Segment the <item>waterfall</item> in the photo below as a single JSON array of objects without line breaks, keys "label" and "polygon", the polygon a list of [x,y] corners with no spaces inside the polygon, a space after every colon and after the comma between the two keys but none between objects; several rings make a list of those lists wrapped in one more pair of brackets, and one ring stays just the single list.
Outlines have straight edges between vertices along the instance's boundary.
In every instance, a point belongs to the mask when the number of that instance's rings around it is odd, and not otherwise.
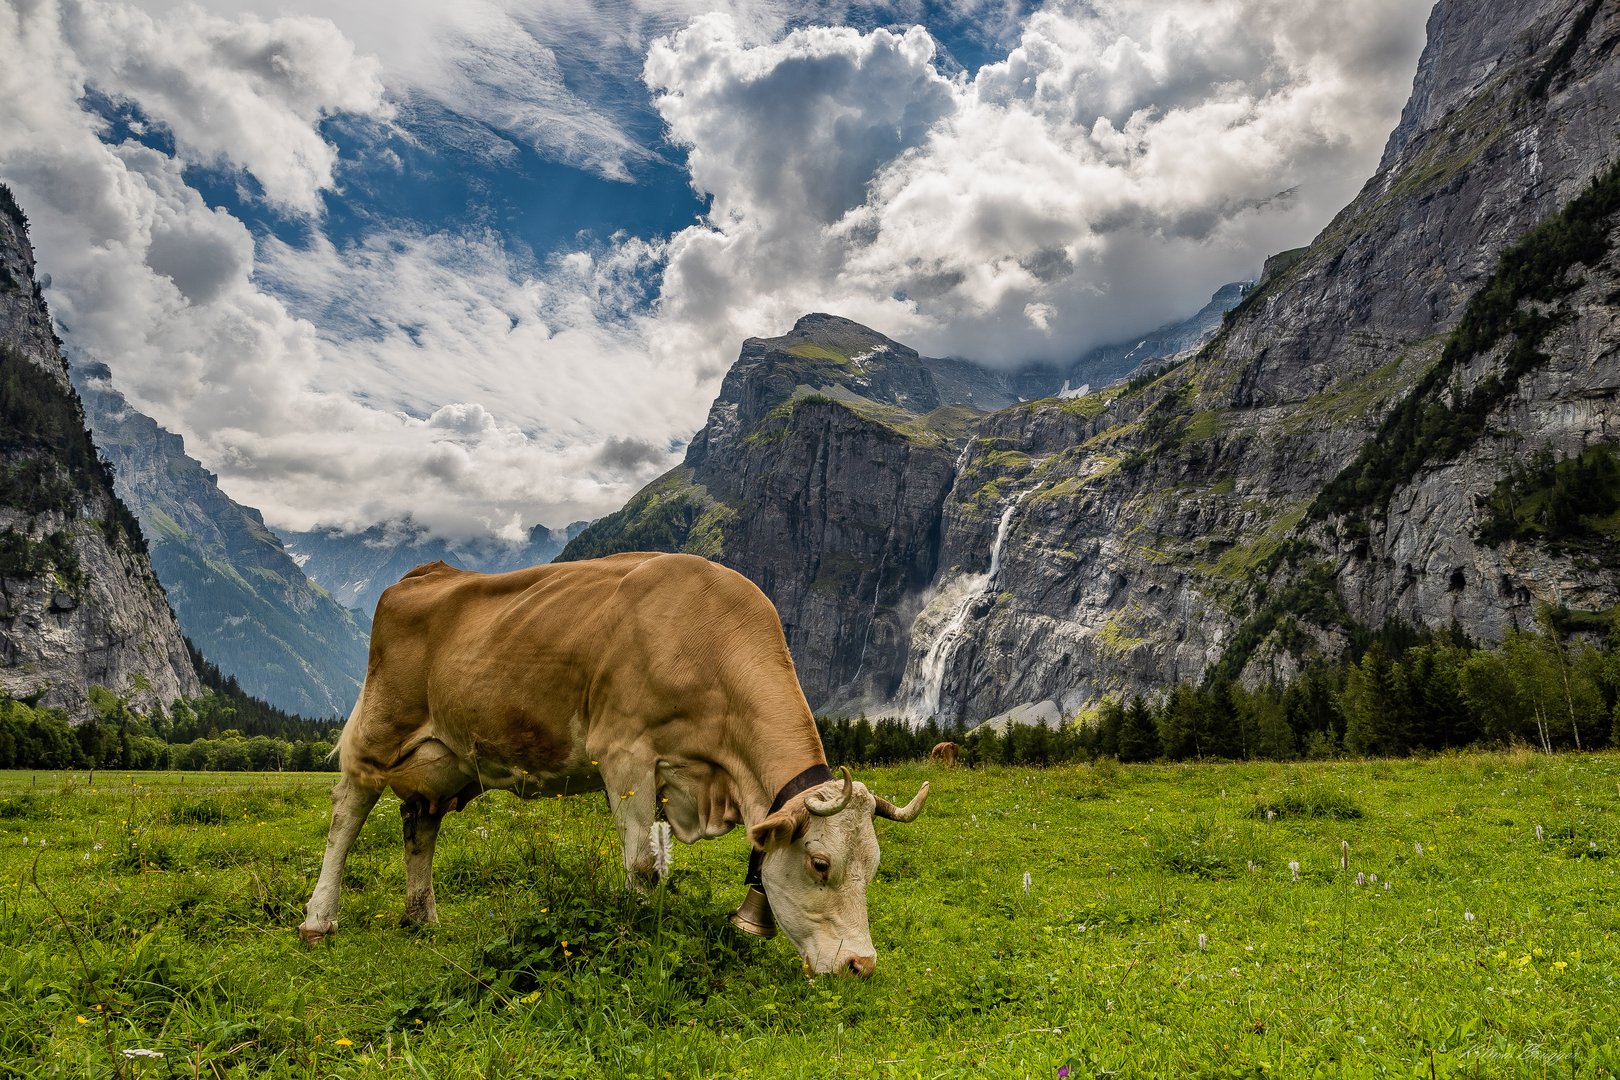
[{"label": "waterfall", "polygon": [[913,625],[912,650],[913,661],[909,664],[896,698],[900,711],[914,720],[924,721],[939,714],[944,680],[953,658],[966,637],[973,610],[982,599],[992,595],[1001,564],[1001,555],[1016,508],[1033,489],[1026,489],[1009,501],[1002,511],[991,549],[989,569],[981,574],[964,575],[953,580],[931,599]]}]

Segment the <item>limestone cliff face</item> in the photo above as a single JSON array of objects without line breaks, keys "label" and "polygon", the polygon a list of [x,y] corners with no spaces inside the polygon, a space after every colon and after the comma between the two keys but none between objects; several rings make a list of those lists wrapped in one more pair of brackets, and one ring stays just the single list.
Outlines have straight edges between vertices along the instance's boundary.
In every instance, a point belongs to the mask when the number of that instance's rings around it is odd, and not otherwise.
[{"label": "limestone cliff face", "polygon": [[715,558],[747,575],[773,599],[782,617],[801,683],[817,705],[886,700],[899,684],[916,597],[934,575],[940,506],[955,474],[953,465],[968,426],[982,411],[1014,400],[1007,380],[962,362],[931,360],[856,323],[826,315],[810,315],[784,337],[746,341],[683,465],[645,489],[623,510],[592,525],[568,545],[560,559],[580,559],[627,550],[684,550]]},{"label": "limestone cliff face", "polygon": [[180,696],[198,696],[200,687],[178,627],[148,559],[138,526],[113,491],[110,471],[98,460],[34,276],[34,264],[23,215],[6,189],[0,188],[0,693],[88,715],[88,687],[98,684],[127,695],[142,709],[165,708]]},{"label": "limestone cliff face", "polygon": [[1460,449],[1438,442],[1412,475],[1350,500],[1321,498],[1369,445],[1398,439],[1384,424],[1396,403],[1417,392],[1454,405],[1505,366],[1506,342],[1460,361],[1448,382],[1426,384],[1469,301],[1494,275],[1504,249],[1580,195],[1620,149],[1620,19],[1612,5],[1583,0],[1440,2],[1411,100],[1375,177],[1302,255],[1277,262],[1204,353],[1151,385],[1069,402],[1043,402],[988,418],[946,506],[941,573],[974,572],[993,543],[999,511],[1016,491],[1032,489],[1013,513],[992,603],[971,619],[944,673],[943,703],[974,720],[1026,701],[1054,700],[1067,713],[1104,694],[1200,678],[1214,663],[1253,679],[1289,675],[1298,653],[1339,648],[1348,621],[1377,625],[1393,614],[1438,627],[1457,619],[1468,632],[1492,641],[1544,601],[1594,611],[1615,603],[1614,568],[1521,543],[1489,548],[1474,539],[1485,498],[1515,455],[1545,445],[1567,454],[1586,440],[1615,439],[1614,258],[1569,270],[1583,284],[1555,302],[1557,327],[1540,344],[1548,358],[1487,412],[1484,436]]}]

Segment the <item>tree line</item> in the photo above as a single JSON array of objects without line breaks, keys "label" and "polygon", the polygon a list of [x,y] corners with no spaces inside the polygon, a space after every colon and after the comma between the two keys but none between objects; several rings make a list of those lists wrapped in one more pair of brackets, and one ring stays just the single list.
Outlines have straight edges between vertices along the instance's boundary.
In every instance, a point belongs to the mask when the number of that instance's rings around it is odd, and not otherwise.
[{"label": "tree line", "polygon": [[1106,699],[1096,710],[1060,726],[1020,725],[966,731],[929,722],[917,728],[898,718],[817,718],[828,759],[839,763],[888,764],[925,758],[939,740],[959,743],[961,763],[1042,766],[1114,757],[1123,762],[1326,758],[1338,756],[1400,756],[1453,749],[1530,745],[1545,750],[1591,750],[1620,744],[1620,619],[1613,622],[1602,642],[1562,634],[1556,614],[1548,612],[1535,629],[1508,631],[1500,648],[1483,648],[1455,629],[1437,634],[1396,621],[1375,633],[1362,632],[1344,660],[1311,660],[1289,684],[1248,688],[1229,676],[1214,676],[1201,685],[1184,684],[1122,699]]},{"label": "tree line", "polygon": [[0,696],[0,769],[76,769],[254,771],[315,771],[335,769],[335,762],[328,761],[337,733],[330,730],[324,738],[290,739],[218,726],[229,719],[228,702],[212,697],[195,702],[177,702],[171,713],[152,718],[131,709],[127,701],[102,687],[90,688],[91,717],[75,726],[64,711]]},{"label": "tree line", "polygon": [[[1535,629],[1508,631],[1500,647],[1484,648],[1455,629],[1437,634],[1396,621],[1375,633],[1362,632],[1343,660],[1311,660],[1288,685],[1249,688],[1227,675],[1122,699],[1111,699],[1065,724],[967,728],[930,721],[917,727],[899,717],[817,717],[817,725],[829,762],[881,765],[924,759],[942,740],[959,743],[961,763],[1043,766],[1111,758],[1131,762],[1213,759],[1256,760],[1405,755],[1455,749],[1529,745],[1546,751],[1589,750],[1620,745],[1620,616],[1612,615],[1601,639],[1584,623],[1582,635],[1567,636],[1557,612],[1545,612]],[[250,771],[334,769],[330,754],[342,727],[339,719],[312,722],[253,700],[204,661],[210,693],[155,717],[143,716],[110,690],[91,688],[92,718],[74,727],[64,712],[0,696],[0,768],[88,768]]]}]

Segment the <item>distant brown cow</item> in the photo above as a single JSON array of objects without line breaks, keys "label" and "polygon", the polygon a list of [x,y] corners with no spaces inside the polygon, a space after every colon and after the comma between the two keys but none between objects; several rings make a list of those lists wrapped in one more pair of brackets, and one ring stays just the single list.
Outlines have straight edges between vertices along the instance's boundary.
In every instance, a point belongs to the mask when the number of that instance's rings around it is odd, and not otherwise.
[{"label": "distant brown cow", "polygon": [[943,741],[938,743],[933,747],[930,755],[933,760],[941,763],[948,768],[952,768],[956,766],[960,748],[956,743],[949,741]]},{"label": "distant brown cow", "polygon": [[343,863],[376,800],[390,786],[403,802],[407,919],[436,922],[431,863],[442,816],[492,788],[526,797],[607,790],[632,886],[657,879],[647,838],[661,808],[676,838],[689,843],[745,825],[755,852],[749,897],[733,921],[753,933],[774,933],[773,914],[813,971],[870,975],[875,965],[865,895],[879,864],[873,817],[909,822],[921,811],[928,785],[900,809],[849,778],[834,779],[793,667],[777,612],[761,591],[738,573],[690,555],[634,553],[492,575],[461,571],[440,562],[417,567],[383,594],[374,617],[367,676],[339,743],[340,769],[324,861],[300,933],[309,942],[335,931]]}]

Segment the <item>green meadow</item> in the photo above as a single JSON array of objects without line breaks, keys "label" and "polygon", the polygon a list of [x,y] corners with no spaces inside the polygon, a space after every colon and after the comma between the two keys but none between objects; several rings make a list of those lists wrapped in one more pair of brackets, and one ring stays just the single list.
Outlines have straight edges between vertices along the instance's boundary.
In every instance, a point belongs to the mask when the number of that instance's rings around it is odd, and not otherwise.
[{"label": "green meadow", "polygon": [[744,938],[724,924],[742,894],[743,836],[677,849],[673,876],[644,903],[624,894],[610,821],[600,797],[524,802],[497,793],[446,819],[436,869],[440,926],[402,930],[403,868],[396,800],[379,803],[348,865],[340,931],[326,946],[303,947],[295,932],[323,850],[330,774],[0,773],[0,1076],[873,1077],[1247,1076],[1604,1077],[1620,1071],[1620,755],[1548,756],[1522,751],[1413,760],[954,770],[919,764],[861,772],[878,792],[903,802],[925,778],[934,785],[925,815],[909,826],[878,822],[884,862],[868,899],[879,967],[873,980],[807,979],[788,941]]}]

